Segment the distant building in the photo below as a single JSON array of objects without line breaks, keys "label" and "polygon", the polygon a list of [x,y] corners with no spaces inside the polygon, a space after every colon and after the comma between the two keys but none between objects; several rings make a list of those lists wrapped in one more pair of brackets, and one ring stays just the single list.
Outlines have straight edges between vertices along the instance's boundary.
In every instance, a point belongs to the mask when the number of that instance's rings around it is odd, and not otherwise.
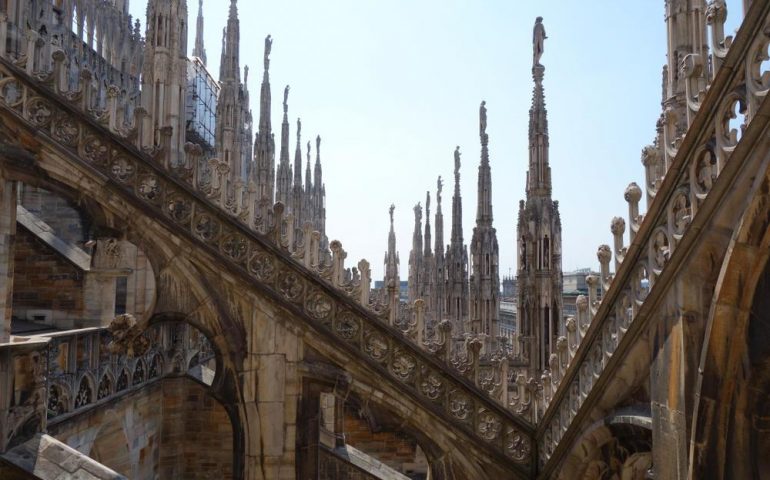
[{"label": "distant building", "polygon": [[[563,313],[565,318],[577,315],[576,304],[577,297],[581,295],[589,296],[589,288],[586,279],[589,275],[600,276],[599,272],[594,272],[589,268],[585,268],[569,272],[563,274]],[[601,298],[601,290],[597,284],[596,298]]]},{"label": "distant building", "polygon": [[502,296],[503,300],[511,301],[515,303],[517,295],[517,282],[515,276],[507,276],[503,278],[502,285],[503,291]]},{"label": "distant building", "polygon": [[[408,281],[400,281],[399,296],[399,300],[402,302],[408,302]],[[376,280],[374,283],[374,289],[382,289],[384,286],[384,281],[380,280]]]}]

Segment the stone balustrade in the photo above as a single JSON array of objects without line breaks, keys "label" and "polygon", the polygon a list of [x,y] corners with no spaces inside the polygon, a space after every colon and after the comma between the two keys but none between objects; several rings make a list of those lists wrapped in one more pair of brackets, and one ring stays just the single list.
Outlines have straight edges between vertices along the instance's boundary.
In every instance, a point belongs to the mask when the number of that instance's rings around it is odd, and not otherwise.
[{"label": "stone balustrade", "polygon": [[215,370],[215,354],[208,339],[198,330],[184,322],[168,322],[149,327],[141,336],[143,340],[140,351],[121,353],[114,340],[114,335],[108,328],[91,328],[43,335],[48,340],[46,381],[47,385],[47,415],[49,424],[59,422],[123,395],[133,392],[152,382],[168,376],[187,374],[206,384],[211,384]]}]

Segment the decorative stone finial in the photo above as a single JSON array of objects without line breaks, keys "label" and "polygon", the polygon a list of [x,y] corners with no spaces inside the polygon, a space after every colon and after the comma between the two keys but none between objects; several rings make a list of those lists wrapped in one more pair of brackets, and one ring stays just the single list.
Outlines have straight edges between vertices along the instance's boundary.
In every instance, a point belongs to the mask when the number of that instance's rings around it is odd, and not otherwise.
[{"label": "decorative stone finial", "polygon": [[537,17],[533,31],[533,67],[541,65],[540,60],[544,52],[544,42],[547,37],[542,21],[542,17]]},{"label": "decorative stone finial", "polygon": [[625,232],[625,228],[626,224],[624,219],[621,217],[613,217],[611,224],[611,231],[613,235],[621,235]]},{"label": "decorative stone finial", "polygon": [[628,186],[624,193],[624,197],[627,202],[638,203],[642,196],[642,192],[640,186],[635,182],[631,182]]},{"label": "decorative stone finial", "polygon": [[604,244],[598,247],[597,253],[597,257],[601,265],[608,264],[612,257],[611,249],[608,245]]}]

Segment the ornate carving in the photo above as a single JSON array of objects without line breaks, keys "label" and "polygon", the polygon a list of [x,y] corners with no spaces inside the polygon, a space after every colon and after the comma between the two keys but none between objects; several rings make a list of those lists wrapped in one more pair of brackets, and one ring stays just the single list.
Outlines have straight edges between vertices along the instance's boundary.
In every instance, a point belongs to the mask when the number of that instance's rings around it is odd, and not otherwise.
[{"label": "ornate carving", "polygon": [[27,108],[28,112],[27,117],[31,122],[39,128],[44,128],[49,126],[52,120],[53,112],[51,105],[49,102],[39,97],[36,97],[28,101]]},{"label": "ornate carving", "polygon": [[143,198],[151,203],[155,203],[160,199],[161,189],[160,181],[158,179],[154,174],[144,174],[139,177],[137,185],[137,193]]},{"label": "ornate carving", "polygon": [[117,158],[113,159],[111,168],[112,176],[122,183],[129,183],[136,171],[136,167],[134,161],[122,156]]},{"label": "ornate carving", "polygon": [[228,234],[222,240],[221,245],[221,249],[223,253],[237,263],[242,262],[246,257],[248,249],[248,244],[245,238],[238,234]]},{"label": "ornate carving", "polygon": [[443,397],[444,389],[445,389],[443,380],[435,371],[430,371],[427,374],[423,373],[422,379],[419,385],[420,392],[430,400],[435,402],[439,400]]},{"label": "ornate carving", "polygon": [[74,408],[78,409],[92,402],[93,395],[91,388],[90,383],[86,377],[81,379],[79,387],[78,392],[75,398]]},{"label": "ornate carving", "polygon": [[372,358],[378,361],[383,361],[387,356],[389,352],[389,345],[387,340],[380,334],[374,331],[366,331],[364,337],[364,351]]},{"label": "ornate carving", "polygon": [[502,426],[499,417],[484,409],[482,409],[478,416],[477,425],[477,432],[482,438],[490,442],[496,440],[499,436],[502,430]]},{"label": "ornate carving", "polygon": [[399,349],[394,352],[391,369],[397,378],[403,382],[407,382],[411,380],[416,370],[416,362],[413,356],[410,355]]},{"label": "ornate carving", "polygon": [[197,215],[194,222],[193,233],[200,239],[207,243],[210,243],[215,241],[219,235],[220,231],[220,224],[209,215],[204,213]]},{"label": "ornate carving", "polygon": [[287,299],[291,301],[296,301],[302,296],[303,290],[303,283],[297,275],[293,273],[284,271],[278,275],[277,286],[278,292]]},{"label": "ornate carving", "polygon": [[72,118],[62,114],[57,120],[54,125],[53,131],[53,135],[57,140],[70,147],[77,145],[77,141],[79,137],[79,131],[78,124]]},{"label": "ornate carving", "polygon": [[272,259],[269,255],[258,251],[257,253],[253,254],[248,264],[249,271],[259,280],[267,283],[272,279],[275,269]]},{"label": "ornate carving", "polygon": [[50,385],[48,391],[48,403],[47,407],[48,411],[47,418],[52,418],[66,412],[66,399],[62,392],[62,388],[58,385]]},{"label": "ornate carving", "polygon": [[184,197],[176,193],[168,195],[165,203],[168,216],[178,223],[185,224],[189,224],[192,213],[192,205],[190,201]]},{"label": "ornate carving", "polygon": [[321,321],[328,319],[332,313],[333,307],[331,299],[327,295],[320,292],[314,292],[307,296],[307,299],[305,307],[310,316]]},{"label": "ornate carving", "polygon": [[352,340],[357,338],[360,330],[360,322],[352,312],[343,312],[336,317],[334,323],[334,329],[337,335],[346,340]]},{"label": "ornate carving", "polygon": [[102,400],[100,399],[106,398],[112,394],[112,381],[108,374],[104,374],[99,382],[99,386],[97,392],[97,400]]},{"label": "ornate carving", "polygon": [[464,421],[468,421],[470,418],[473,406],[470,398],[466,395],[456,390],[449,393],[449,408],[450,414],[459,420]]},{"label": "ornate carving", "polygon": [[144,363],[140,358],[136,363],[133,375],[132,376],[132,385],[135,386],[140,384],[145,381],[145,372]]},{"label": "ornate carving", "polygon": [[99,165],[106,165],[109,155],[108,147],[98,137],[90,136],[84,141],[81,148],[81,154],[84,159],[92,163]]},{"label": "ornate carving", "polygon": [[149,342],[142,334],[142,332],[133,316],[129,314],[124,314],[116,317],[110,325],[109,330],[113,338],[109,345],[110,351],[115,354],[123,354],[132,357],[145,354],[149,346]]}]

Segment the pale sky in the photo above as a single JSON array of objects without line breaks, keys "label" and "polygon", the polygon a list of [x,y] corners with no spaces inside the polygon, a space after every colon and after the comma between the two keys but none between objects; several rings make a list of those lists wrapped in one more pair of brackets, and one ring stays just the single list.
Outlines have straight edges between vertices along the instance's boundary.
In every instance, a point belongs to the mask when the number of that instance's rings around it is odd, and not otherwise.
[{"label": "pale sky", "polygon": [[[596,247],[612,241],[609,227],[612,216],[628,216],[623,192],[631,180],[644,186],[640,150],[653,141],[661,100],[661,70],[665,60],[664,0],[280,0],[271,1],[241,0],[238,5],[241,24],[241,66],[250,65],[249,85],[256,129],[265,35],[273,35],[270,77],[272,87],[273,127],[277,143],[280,138],[282,89],[290,84],[289,106],[292,163],[297,116],[302,118],[303,144],[318,133],[323,137],[321,152],[327,196],[327,235],[341,241],[348,254],[347,266],[354,266],[361,257],[370,260],[374,280],[381,279],[389,225],[388,206],[395,204],[397,244],[401,259],[401,278],[406,280],[414,219],[412,208],[431,190],[431,222],[434,229],[436,179],[440,175],[445,179],[444,202],[445,244],[450,238],[454,147],[461,146],[464,239],[469,245],[475,220],[477,171],[479,160],[478,113],[480,101],[487,101],[494,218],[500,245],[500,277],[516,272],[516,225],[519,199],[523,199],[528,158],[528,114],[532,92],[532,29],[536,16],[542,16],[548,37],[541,62],[546,68],[544,85],[548,110],[554,199],[559,200],[563,229],[563,270],[598,266]],[[228,0],[204,0],[205,38],[209,70],[218,75],[222,33],[230,6]],[[736,28],[741,0],[728,0],[728,33]],[[145,22],[146,0],[131,0],[131,13]],[[189,26],[194,27],[198,1],[188,0]],[[195,31],[191,27],[188,47],[192,50]]]}]

